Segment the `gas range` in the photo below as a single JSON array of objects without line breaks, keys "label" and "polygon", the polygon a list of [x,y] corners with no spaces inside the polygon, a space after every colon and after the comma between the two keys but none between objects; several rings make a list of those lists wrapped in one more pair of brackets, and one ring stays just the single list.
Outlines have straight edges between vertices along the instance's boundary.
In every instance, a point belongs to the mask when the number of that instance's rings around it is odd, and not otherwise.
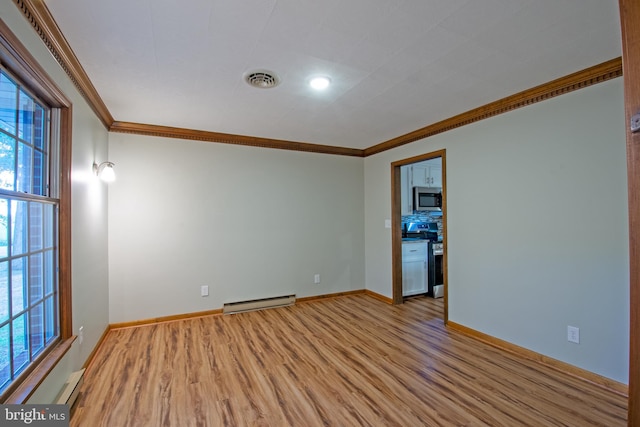
[{"label": "gas range", "polygon": [[438,228],[436,223],[422,222],[418,222],[416,223],[407,223],[403,224],[403,229],[402,238],[416,238],[431,242],[438,242]]}]

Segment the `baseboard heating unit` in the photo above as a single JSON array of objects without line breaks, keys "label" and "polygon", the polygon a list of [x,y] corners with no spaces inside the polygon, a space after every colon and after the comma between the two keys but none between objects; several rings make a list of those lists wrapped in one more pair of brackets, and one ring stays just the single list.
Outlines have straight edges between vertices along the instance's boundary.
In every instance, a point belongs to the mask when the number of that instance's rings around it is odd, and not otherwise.
[{"label": "baseboard heating unit", "polygon": [[80,370],[72,373],[63,387],[55,402],[57,404],[66,404],[70,407],[72,407],[76,400],[78,396],[81,387],[83,383],[83,377],[85,369]]},{"label": "baseboard heating unit", "polygon": [[223,314],[232,314],[250,311],[289,306],[295,304],[296,296],[294,295],[285,295],[287,296],[282,296],[260,299],[251,300],[228,303],[223,304]]}]

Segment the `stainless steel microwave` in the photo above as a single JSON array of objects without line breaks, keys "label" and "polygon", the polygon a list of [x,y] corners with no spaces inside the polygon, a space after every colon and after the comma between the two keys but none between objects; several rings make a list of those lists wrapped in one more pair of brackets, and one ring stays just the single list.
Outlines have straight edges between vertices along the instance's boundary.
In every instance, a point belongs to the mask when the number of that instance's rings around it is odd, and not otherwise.
[{"label": "stainless steel microwave", "polygon": [[413,207],[414,211],[441,211],[442,205],[442,194],[440,188],[414,187],[413,198]]}]

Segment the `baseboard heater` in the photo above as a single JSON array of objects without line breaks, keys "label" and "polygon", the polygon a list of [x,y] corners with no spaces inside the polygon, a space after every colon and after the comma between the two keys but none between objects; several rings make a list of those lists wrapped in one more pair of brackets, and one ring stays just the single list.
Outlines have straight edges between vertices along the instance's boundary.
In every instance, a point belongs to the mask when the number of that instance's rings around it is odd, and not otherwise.
[{"label": "baseboard heater", "polygon": [[78,396],[81,387],[83,383],[83,377],[85,369],[80,370],[72,373],[63,387],[56,400],[55,404],[67,404],[71,408],[75,402]]},{"label": "baseboard heater", "polygon": [[281,307],[293,305],[296,299],[296,295],[285,295],[287,296],[282,296],[260,299],[228,303],[223,304],[223,314],[232,314],[250,311]]}]

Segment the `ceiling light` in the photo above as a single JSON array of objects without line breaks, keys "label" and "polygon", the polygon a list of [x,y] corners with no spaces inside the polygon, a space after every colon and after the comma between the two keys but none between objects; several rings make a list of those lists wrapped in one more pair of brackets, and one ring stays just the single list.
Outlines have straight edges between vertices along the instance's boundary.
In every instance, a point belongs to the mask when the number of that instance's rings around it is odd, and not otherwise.
[{"label": "ceiling light", "polygon": [[318,90],[324,90],[330,85],[331,81],[329,77],[322,76],[318,76],[311,79],[309,83],[312,88]]}]

